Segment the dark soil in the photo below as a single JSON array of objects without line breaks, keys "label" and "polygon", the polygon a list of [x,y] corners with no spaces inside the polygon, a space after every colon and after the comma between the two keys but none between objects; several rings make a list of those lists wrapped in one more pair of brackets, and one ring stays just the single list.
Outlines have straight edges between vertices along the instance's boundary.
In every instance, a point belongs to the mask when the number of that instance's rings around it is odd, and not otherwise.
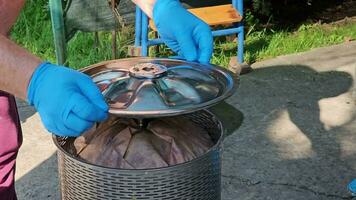
[{"label": "dark soil", "polygon": [[356,22],[356,0],[344,0],[343,3],[333,7],[330,7],[321,12],[316,14],[312,19],[321,23],[342,23],[346,21],[348,22],[353,21],[351,22]]},{"label": "dark soil", "polygon": [[[306,0],[269,0],[272,10],[270,15],[261,15],[258,10],[254,10],[252,4],[246,4],[245,9],[247,11],[251,11],[254,16],[258,18],[261,24],[260,25],[265,28],[266,24],[275,29],[281,28],[282,29],[286,28],[291,29],[299,27],[300,24],[309,23],[337,23],[345,21],[354,21],[356,17],[356,0],[310,0],[310,4],[306,3]],[[270,16],[274,16],[272,18],[270,21]]]}]

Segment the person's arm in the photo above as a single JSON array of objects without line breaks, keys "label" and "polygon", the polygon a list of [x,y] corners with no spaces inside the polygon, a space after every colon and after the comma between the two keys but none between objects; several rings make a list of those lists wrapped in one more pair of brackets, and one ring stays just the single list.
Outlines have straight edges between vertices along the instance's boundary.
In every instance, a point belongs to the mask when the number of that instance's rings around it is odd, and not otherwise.
[{"label": "person's arm", "polygon": [[135,4],[141,8],[143,12],[145,12],[148,17],[151,18],[152,18],[153,15],[152,15],[154,4],[155,6],[156,0],[132,0]]},{"label": "person's arm", "polygon": [[10,0],[0,0],[0,34],[3,35],[7,36],[10,32],[10,30],[13,24],[15,23],[16,19],[20,12],[23,6],[24,6],[25,0],[14,0],[8,1]]},{"label": "person's arm", "polygon": [[161,38],[173,51],[177,53],[179,58],[188,60],[189,61],[197,61],[203,63],[209,63],[213,52],[213,37],[209,26],[201,20],[186,10],[181,4],[179,0],[131,0],[136,4],[154,21],[158,32]]},{"label": "person's arm", "polygon": [[11,1],[5,0],[0,0],[0,89],[28,101],[30,105],[33,105],[39,113],[46,128],[52,133],[62,136],[77,136],[94,125],[95,122],[105,120],[108,115],[108,106],[98,88],[93,82],[90,77],[84,74],[66,67],[54,65],[48,62],[41,61],[41,59],[30,53],[10,40],[6,37],[20,10],[23,5],[23,0],[15,0]]},{"label": "person's arm", "polygon": [[14,23],[20,11],[24,4],[24,0],[15,0],[11,1],[5,0],[0,0],[0,76],[0,90],[3,90],[23,99],[26,100],[27,94],[27,87],[32,74],[35,68],[40,64],[41,60],[35,56],[31,54],[24,49],[18,46],[7,38],[9,34],[10,30]]},{"label": "person's arm", "polygon": [[34,71],[41,62],[39,58],[28,52],[11,41],[1,34],[0,36],[0,90],[6,91],[24,100],[27,100],[27,88],[30,81],[32,75]]}]

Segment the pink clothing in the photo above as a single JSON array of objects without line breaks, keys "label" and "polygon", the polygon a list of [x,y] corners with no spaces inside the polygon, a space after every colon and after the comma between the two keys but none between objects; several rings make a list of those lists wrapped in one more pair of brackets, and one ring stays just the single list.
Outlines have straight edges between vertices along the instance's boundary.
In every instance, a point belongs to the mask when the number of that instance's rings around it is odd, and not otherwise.
[{"label": "pink clothing", "polygon": [[15,168],[16,157],[20,146],[22,142],[22,134],[20,126],[20,123],[17,111],[15,99],[12,95],[2,91],[0,91],[0,200],[17,200],[16,196],[14,184]]}]

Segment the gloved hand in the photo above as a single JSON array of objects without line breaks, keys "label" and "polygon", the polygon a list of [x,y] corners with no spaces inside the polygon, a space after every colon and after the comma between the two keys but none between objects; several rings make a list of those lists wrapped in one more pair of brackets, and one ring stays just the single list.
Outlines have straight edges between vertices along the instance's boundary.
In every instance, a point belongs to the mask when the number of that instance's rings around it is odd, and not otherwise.
[{"label": "gloved hand", "polygon": [[208,25],[182,7],[181,3],[177,0],[157,0],[153,9],[153,19],[159,34],[164,42],[174,51],[181,57],[189,61],[198,61],[202,63],[209,63],[213,49],[213,39],[211,31]]},{"label": "gloved hand", "polygon": [[35,107],[39,113],[43,123],[48,130],[53,133],[60,136],[78,136],[84,131],[93,126],[96,121],[102,121],[106,119],[108,114],[108,106],[98,88],[92,81],[90,77],[77,71],[64,67],[54,65],[50,63],[43,63],[34,71],[28,87],[28,102]]}]

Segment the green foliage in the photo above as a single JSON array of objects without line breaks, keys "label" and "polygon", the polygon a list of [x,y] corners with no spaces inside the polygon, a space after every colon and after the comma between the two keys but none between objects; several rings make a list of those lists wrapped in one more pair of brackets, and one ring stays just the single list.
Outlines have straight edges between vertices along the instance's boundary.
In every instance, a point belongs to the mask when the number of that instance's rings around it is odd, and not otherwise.
[{"label": "green foliage", "polygon": [[[255,17],[252,13],[246,13],[246,23],[248,23],[250,28],[246,33],[245,46],[245,58],[246,62],[251,63],[265,59],[281,55],[305,51],[313,48],[342,43],[347,38],[352,39],[356,39],[356,24],[351,23],[347,24],[335,25],[304,24],[300,26],[293,32],[285,30],[275,30],[265,27],[259,27],[259,19]],[[47,4],[48,0],[28,0],[24,9],[20,15],[17,22],[12,31],[11,37],[15,41],[43,59],[55,62],[55,58],[50,18]],[[97,48],[94,47],[94,37],[93,33],[79,33],[68,43],[68,65],[76,69],[105,60],[111,59],[111,33],[99,33],[100,41]],[[236,42],[228,42],[225,37],[215,38],[214,54],[212,60],[213,63],[223,66],[227,66],[231,57],[236,57]],[[134,36],[133,27],[127,27],[120,32],[118,38],[118,53],[119,57],[126,57],[127,47],[129,44],[133,44]],[[151,48],[151,56],[161,56],[163,57],[173,55],[171,51],[166,47],[162,46],[159,53],[152,50],[155,48]]]},{"label": "green foliage", "polygon": [[314,14],[319,13],[324,9],[331,7],[335,7],[337,4],[342,2],[342,0],[289,0],[253,0],[251,1],[245,0],[245,6],[251,13],[259,18],[262,22],[266,22],[273,15],[273,22],[281,25],[288,24],[289,26],[294,25],[298,25],[303,22]]},{"label": "green foliage", "polygon": [[42,58],[50,59],[50,61],[54,61],[54,51],[52,39],[52,34],[51,29],[50,18],[47,5],[46,0],[37,0],[39,1],[32,0],[28,0],[25,8],[21,13],[15,25],[12,30],[11,37],[14,40],[22,46],[34,53]]},{"label": "green foliage", "polygon": [[258,13],[262,15],[267,16],[271,15],[272,11],[272,6],[271,1],[267,0],[252,0],[253,11],[254,10],[258,12]]}]

